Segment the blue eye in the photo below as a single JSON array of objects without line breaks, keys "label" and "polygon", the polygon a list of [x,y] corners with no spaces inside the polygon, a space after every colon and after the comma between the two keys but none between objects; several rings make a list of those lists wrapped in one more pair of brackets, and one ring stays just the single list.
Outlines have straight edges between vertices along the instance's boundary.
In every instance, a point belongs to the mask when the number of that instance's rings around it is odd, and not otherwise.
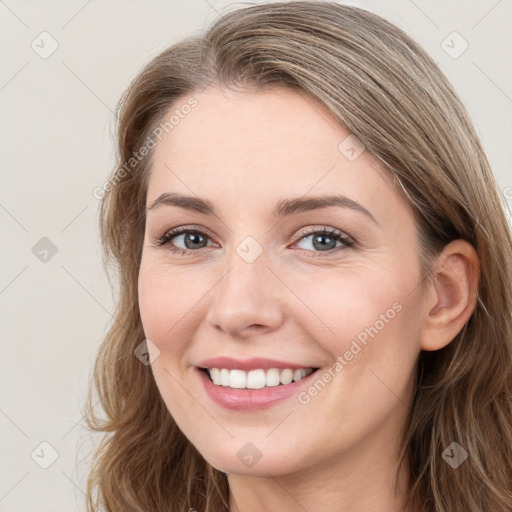
[{"label": "blue eye", "polygon": [[313,252],[327,252],[331,253],[343,248],[335,245],[339,243],[346,248],[352,247],[354,244],[354,240],[347,235],[335,229],[325,227],[321,230],[312,230],[304,234],[302,232],[298,242],[311,238],[311,243],[312,247],[319,250]]},{"label": "blue eye", "polygon": [[[209,239],[208,235],[203,231],[199,229],[181,228],[177,228],[167,232],[163,237],[158,240],[157,244],[158,246],[169,245],[169,250],[170,250],[179,254],[189,254],[197,251],[198,250],[206,246],[202,246],[205,240]],[[184,238],[185,245],[200,245],[200,247],[177,248],[171,241],[181,236],[185,237]]]},{"label": "blue eye", "polygon": [[[174,253],[182,255],[190,255],[198,252],[198,250],[214,245],[207,245],[210,238],[206,232],[199,228],[183,227],[179,227],[171,230],[165,233],[156,243],[157,246],[168,246],[168,249]],[[309,231],[301,232],[294,245],[311,237],[312,248],[317,249],[312,251],[305,249],[309,252],[314,252],[331,254],[340,250],[350,248],[356,243],[352,238],[342,232],[332,228],[325,227],[322,229],[309,229]],[[174,246],[174,240],[180,237],[182,237],[182,243],[186,246],[183,248]],[[337,246],[338,243],[342,246]]]}]

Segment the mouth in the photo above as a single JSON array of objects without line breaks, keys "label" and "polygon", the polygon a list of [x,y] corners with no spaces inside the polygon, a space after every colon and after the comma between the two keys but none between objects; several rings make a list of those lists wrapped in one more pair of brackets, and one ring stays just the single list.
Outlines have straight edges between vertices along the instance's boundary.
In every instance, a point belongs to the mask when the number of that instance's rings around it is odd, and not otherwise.
[{"label": "mouth", "polygon": [[196,373],[200,378],[199,380],[207,396],[218,405],[228,410],[252,412],[269,408],[293,397],[311,382],[320,367],[307,366],[307,364],[263,357],[253,357],[248,359],[219,356],[198,362],[195,366]]},{"label": "mouth", "polygon": [[301,380],[310,375],[318,370],[318,368],[299,368],[301,369],[283,368],[255,369],[248,371],[240,369],[214,368],[199,368],[207,377],[214,386],[224,387],[234,389],[259,389],[280,386],[285,386]]}]

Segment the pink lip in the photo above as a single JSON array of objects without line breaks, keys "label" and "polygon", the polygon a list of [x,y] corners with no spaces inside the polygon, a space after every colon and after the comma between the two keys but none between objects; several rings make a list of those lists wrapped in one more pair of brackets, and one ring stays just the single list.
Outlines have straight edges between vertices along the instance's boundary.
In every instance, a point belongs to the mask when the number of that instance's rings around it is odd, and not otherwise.
[{"label": "pink lip", "polygon": [[240,369],[245,371],[249,371],[255,369],[268,369],[272,368],[287,369],[292,369],[313,368],[312,366],[296,364],[282,361],[264,358],[254,358],[243,360],[239,360],[228,357],[217,357],[202,361],[195,366],[202,368],[236,369]]},{"label": "pink lip", "polygon": [[[217,404],[227,409],[239,411],[256,411],[268,408],[298,393],[304,385],[308,385],[315,372],[300,380],[286,385],[281,385],[270,387],[266,387],[259,389],[232,389],[228,387],[214,385],[209,378],[206,371],[196,368],[197,373],[208,396]],[[218,366],[207,366],[210,368],[215,368]],[[283,368],[290,368],[290,366],[286,366]],[[241,369],[239,365],[235,367]],[[223,369],[227,366],[221,366]]]}]

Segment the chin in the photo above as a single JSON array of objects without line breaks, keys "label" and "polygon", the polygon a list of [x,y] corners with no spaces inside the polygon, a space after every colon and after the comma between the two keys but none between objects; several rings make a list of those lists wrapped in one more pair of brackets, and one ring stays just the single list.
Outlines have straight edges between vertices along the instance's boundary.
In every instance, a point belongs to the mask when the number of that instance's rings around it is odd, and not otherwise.
[{"label": "chin", "polygon": [[244,444],[241,448],[232,449],[227,447],[222,453],[215,452],[215,453],[202,454],[206,461],[217,470],[227,474],[233,474],[256,477],[263,477],[276,476],[294,472],[303,469],[307,469],[305,464],[303,468],[299,463],[295,464],[286,454],[281,453],[277,453],[269,447],[265,449],[259,450],[251,443],[249,442]]}]

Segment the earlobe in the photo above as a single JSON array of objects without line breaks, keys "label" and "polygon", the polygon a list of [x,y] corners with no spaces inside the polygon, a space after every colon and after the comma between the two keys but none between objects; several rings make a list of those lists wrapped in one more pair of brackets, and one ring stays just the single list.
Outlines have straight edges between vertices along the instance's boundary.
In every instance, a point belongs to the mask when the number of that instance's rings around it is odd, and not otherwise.
[{"label": "earlobe", "polygon": [[475,308],[480,274],[480,262],[477,252],[471,244],[463,240],[455,240],[448,244],[437,259],[429,285],[425,307],[425,316],[422,320],[421,338],[420,343],[422,350],[431,351],[441,349],[450,343],[462,329],[469,319]]}]

